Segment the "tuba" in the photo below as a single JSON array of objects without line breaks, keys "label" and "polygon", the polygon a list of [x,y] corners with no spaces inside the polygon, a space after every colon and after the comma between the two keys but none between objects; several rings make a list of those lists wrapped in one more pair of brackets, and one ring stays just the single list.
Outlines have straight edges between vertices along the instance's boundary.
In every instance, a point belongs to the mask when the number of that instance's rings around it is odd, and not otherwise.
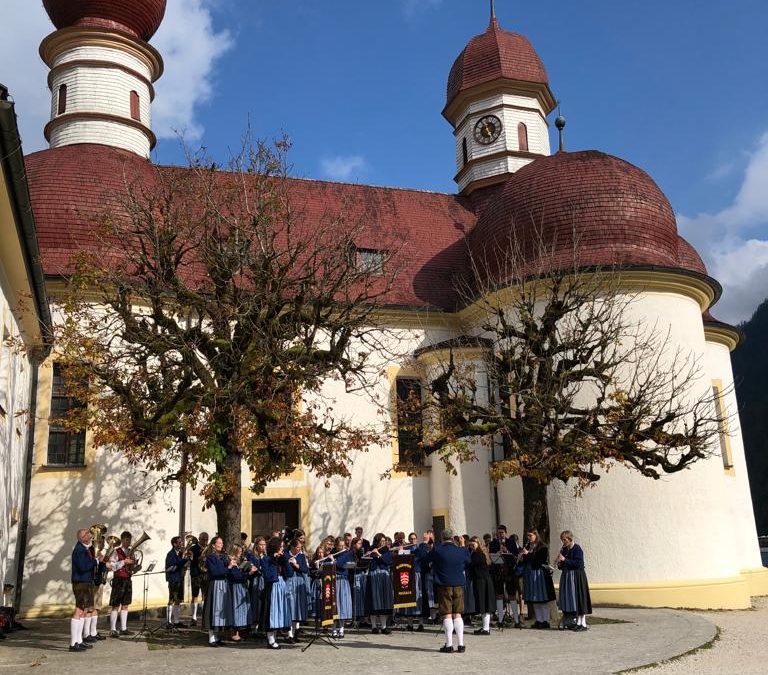
[{"label": "tuba", "polygon": [[210,543],[202,549],[198,563],[199,570],[203,574],[207,574],[207,558],[211,550]]},{"label": "tuba", "polygon": [[112,555],[116,548],[120,546],[121,541],[120,537],[113,535],[109,535],[106,539],[107,548],[104,554],[104,561],[108,560]]},{"label": "tuba", "polygon": [[151,539],[149,535],[144,530],[141,536],[137,540],[127,551],[127,557],[133,558],[136,562],[136,567],[141,567],[143,560],[143,552],[138,549],[147,541]]},{"label": "tuba", "polygon": [[91,532],[93,539],[93,545],[95,553],[98,554],[103,549],[105,540],[104,536],[108,528],[106,524],[99,524],[97,523],[90,526],[89,531]]},{"label": "tuba", "polygon": [[191,550],[194,545],[198,544],[198,538],[190,534],[185,534],[185,545],[182,556],[186,556]]}]

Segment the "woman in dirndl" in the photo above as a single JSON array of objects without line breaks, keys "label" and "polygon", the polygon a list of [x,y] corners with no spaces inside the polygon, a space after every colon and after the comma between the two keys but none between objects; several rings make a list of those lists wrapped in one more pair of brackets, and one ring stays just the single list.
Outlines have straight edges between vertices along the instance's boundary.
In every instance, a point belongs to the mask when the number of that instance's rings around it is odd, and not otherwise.
[{"label": "woman in dirndl", "polygon": [[252,632],[264,632],[259,624],[264,593],[264,583],[262,573],[262,563],[266,555],[266,540],[262,535],[254,539],[252,546],[245,554],[247,559],[252,563],[252,570],[249,575],[249,587],[251,612]]},{"label": "woman in dirndl", "polygon": [[231,639],[235,642],[239,642],[243,639],[239,632],[246,630],[250,625],[252,620],[251,613],[251,605],[248,584],[253,564],[241,567],[244,560],[243,546],[234,546],[231,550],[231,559],[235,561],[235,566],[228,569],[228,579],[230,587],[230,596],[232,607],[232,623],[233,631]]},{"label": "woman in dirndl", "polygon": [[366,597],[368,609],[371,619],[372,632],[376,634],[380,633],[389,634],[393,631],[387,624],[388,618],[392,616],[394,599],[390,571],[392,560],[392,555],[386,543],[386,536],[382,533],[377,533],[374,537],[372,548],[369,553],[371,557],[366,590]]},{"label": "woman in dirndl", "polygon": [[420,632],[424,630],[422,609],[423,581],[421,571],[421,560],[427,555],[422,545],[418,545],[418,536],[415,532],[411,532],[408,536],[408,542],[407,549],[401,549],[401,553],[408,553],[414,556],[413,565],[416,600],[415,606],[404,608],[402,611],[406,619],[406,630],[410,631],[414,631],[414,622],[416,622],[415,630]]},{"label": "woman in dirndl", "polygon": [[309,568],[304,554],[301,549],[301,541],[295,537],[289,544],[289,550],[286,555],[285,576],[286,590],[291,608],[293,637],[297,637],[301,622],[306,622],[308,617],[308,597],[309,591],[308,578]]},{"label": "woman in dirndl", "polygon": [[224,552],[224,543],[221,537],[215,535],[210,544],[210,552],[206,558],[206,565],[209,583],[204,608],[203,625],[208,630],[209,640],[209,646],[219,647],[221,642],[219,635],[221,629],[233,626],[231,595],[228,579],[228,570],[236,565],[235,561],[228,559]]},{"label": "woman in dirndl", "polygon": [[353,616],[353,621],[360,622],[367,616],[366,608],[365,593],[367,578],[367,566],[368,560],[365,556],[364,545],[364,541],[361,537],[356,537],[351,540],[350,549],[352,556],[352,560],[356,565],[354,569],[353,581],[350,582],[350,588],[352,592]]},{"label": "woman in dirndl", "polygon": [[563,546],[556,560],[557,567],[562,570],[559,587],[559,601],[561,611],[566,615],[576,616],[576,623],[566,624],[566,628],[577,631],[587,631],[586,615],[592,613],[591,599],[587,577],[585,572],[584,555],[582,548],[574,542],[572,531],[566,530],[561,533],[560,538]]},{"label": "woman in dirndl", "polygon": [[283,540],[279,537],[273,537],[267,543],[267,553],[262,565],[262,573],[265,585],[264,596],[261,611],[260,625],[266,633],[268,646],[273,649],[280,649],[280,644],[276,641],[277,630],[289,630],[289,642],[295,642],[291,620],[291,606],[287,595],[283,569],[285,562],[283,557],[284,547]]},{"label": "woman in dirndl", "polygon": [[536,529],[532,529],[526,533],[526,546],[521,550],[519,559],[523,564],[523,592],[526,603],[531,603],[534,611],[535,621],[532,628],[541,629],[550,629],[550,612],[549,603],[555,599],[555,592],[552,577],[552,570],[549,564],[548,547],[542,542]]},{"label": "woman in dirndl", "polygon": [[477,613],[482,617],[482,627],[473,631],[475,635],[490,635],[490,626],[491,616],[496,604],[496,596],[490,572],[491,559],[488,551],[478,537],[474,536],[469,541],[470,557],[470,566],[467,574],[472,580],[473,584],[475,608]]},{"label": "woman in dirndl", "polygon": [[335,542],[336,551],[335,556],[337,613],[338,617],[335,622],[335,627],[332,637],[343,638],[345,621],[351,620],[353,615],[351,589],[349,582],[350,569],[354,570],[354,555],[350,550],[345,548],[345,542],[343,537],[338,537]]},{"label": "woman in dirndl", "polygon": [[331,548],[325,538],[316,549],[311,559],[309,577],[309,592],[308,615],[313,618],[318,618],[322,612],[322,605],[320,599],[322,588],[322,574],[320,566],[330,552]]}]

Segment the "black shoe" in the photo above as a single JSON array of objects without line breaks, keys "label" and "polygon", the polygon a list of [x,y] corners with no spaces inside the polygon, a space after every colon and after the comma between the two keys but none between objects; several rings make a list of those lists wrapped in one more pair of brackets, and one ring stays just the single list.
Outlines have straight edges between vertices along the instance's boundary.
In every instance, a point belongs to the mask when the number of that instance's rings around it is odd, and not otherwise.
[{"label": "black shoe", "polygon": [[502,628],[503,630],[504,626],[503,622],[497,622],[496,624],[496,628],[501,630]]},{"label": "black shoe", "polygon": [[423,624],[419,624],[415,629],[416,632],[424,632],[424,626]]},{"label": "black shoe", "polygon": [[466,647],[463,645],[459,645],[457,649],[458,653],[463,653],[466,651]]},{"label": "black shoe", "polygon": [[87,648],[82,644],[84,643],[78,643],[70,646],[69,649],[70,652],[82,652],[87,651]]},{"label": "black shoe", "polygon": [[444,645],[438,650],[442,653],[453,653],[453,647],[451,646]]},{"label": "black shoe", "polygon": [[186,624],[182,622],[177,622],[179,623],[173,623],[172,625],[173,627],[178,629],[181,628],[187,628],[187,626]]},{"label": "black shoe", "polygon": [[270,645],[268,645],[268,648],[275,650],[281,649],[281,645],[279,643],[275,642]]},{"label": "black shoe", "polygon": [[94,636],[91,637],[93,637],[98,641],[103,641],[107,639],[106,636],[105,636],[98,633]]},{"label": "black shoe", "polygon": [[514,623],[514,628],[521,629],[523,628],[523,625],[521,621],[517,621],[519,622]]},{"label": "black shoe", "polygon": [[122,630],[120,630],[119,633],[120,636],[129,636],[133,634],[133,631],[126,629]]},{"label": "black shoe", "polygon": [[28,628],[16,620],[13,624],[13,626],[12,630],[28,630]]},{"label": "black shoe", "polygon": [[86,643],[95,643],[97,640],[97,638],[93,636],[88,635],[83,638],[83,642]]},{"label": "black shoe", "polygon": [[382,632],[383,634],[388,635],[392,633],[392,628],[388,626],[384,628],[383,627]]},{"label": "black shoe", "polygon": [[87,642],[83,641],[84,642],[79,643],[84,649],[89,650],[93,648],[93,645]]},{"label": "black shoe", "polygon": [[551,627],[549,622],[542,622],[541,626],[539,627],[542,629],[550,629]]},{"label": "black shoe", "polygon": [[542,622],[536,621],[532,624],[531,628],[534,629],[538,629],[542,628],[543,625]]},{"label": "black shoe", "polygon": [[380,628],[376,627],[373,627],[371,632],[373,633],[371,634],[378,634],[381,632]]},{"label": "black shoe", "polygon": [[406,628],[407,631],[411,631],[411,633],[414,629],[413,625],[407,625]]},{"label": "black shoe", "polygon": [[220,643],[217,641],[213,642],[209,642],[209,647],[213,647],[217,648],[220,647]]},{"label": "black shoe", "polygon": [[490,635],[490,631],[481,628],[479,629],[475,629],[473,632],[474,635],[486,635],[486,636]]}]

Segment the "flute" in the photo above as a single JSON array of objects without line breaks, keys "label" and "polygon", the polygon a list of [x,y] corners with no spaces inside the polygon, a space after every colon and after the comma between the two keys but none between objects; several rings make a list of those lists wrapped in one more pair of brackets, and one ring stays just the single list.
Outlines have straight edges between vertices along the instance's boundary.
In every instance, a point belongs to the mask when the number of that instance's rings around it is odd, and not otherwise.
[{"label": "flute", "polygon": [[349,550],[350,549],[344,548],[332,553],[327,555],[313,562],[313,564],[319,566],[319,564],[325,560],[334,558],[336,556]]}]

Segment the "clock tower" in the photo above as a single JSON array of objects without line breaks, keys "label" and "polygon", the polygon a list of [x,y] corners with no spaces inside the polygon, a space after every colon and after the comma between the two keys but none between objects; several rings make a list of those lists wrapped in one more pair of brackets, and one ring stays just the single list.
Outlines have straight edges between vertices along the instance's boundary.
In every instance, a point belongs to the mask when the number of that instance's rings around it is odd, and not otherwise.
[{"label": "clock tower", "polygon": [[547,116],[557,105],[550,88],[545,68],[530,42],[522,35],[502,30],[493,12],[488,27],[483,34],[473,37],[454,63],[450,72],[447,89],[447,101],[443,114],[453,127],[456,141],[457,182],[461,194],[468,195],[477,189],[502,183],[513,173],[537,157],[550,154]]}]

